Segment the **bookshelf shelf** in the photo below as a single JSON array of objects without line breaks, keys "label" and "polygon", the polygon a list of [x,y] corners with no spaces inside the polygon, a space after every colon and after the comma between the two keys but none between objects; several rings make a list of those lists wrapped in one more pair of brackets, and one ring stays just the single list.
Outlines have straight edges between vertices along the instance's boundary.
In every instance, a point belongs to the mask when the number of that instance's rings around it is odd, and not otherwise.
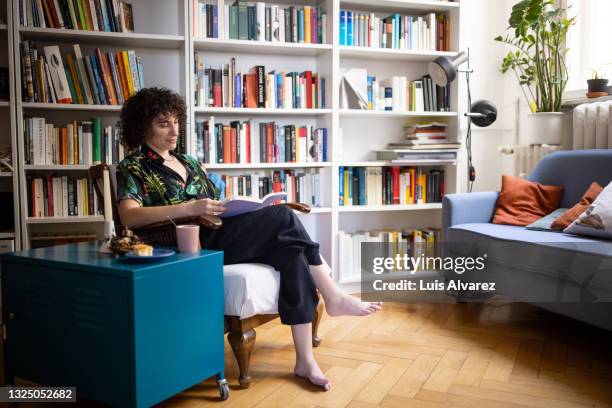
[{"label": "bookshelf shelf", "polygon": [[69,41],[73,43],[102,45],[125,46],[147,48],[175,49],[183,47],[185,42],[185,36],[132,33],[91,31],[63,29],[28,27],[20,27],[19,31],[21,38],[26,40],[49,41]]},{"label": "bookshelf shelf", "polygon": [[9,27],[5,24],[0,24],[0,31],[6,31],[8,28]]},{"label": "bookshelf shelf", "polygon": [[291,169],[312,168],[324,168],[333,166],[328,162],[294,163],[245,163],[209,164],[205,165],[207,170],[228,170],[251,169],[286,169],[293,168]]},{"label": "bookshelf shelf", "polygon": [[37,224],[72,223],[81,223],[100,222],[104,221],[104,216],[72,216],[70,217],[27,217],[25,221],[28,224]]},{"label": "bookshelf shelf", "polygon": [[338,206],[338,213],[366,212],[374,212],[397,211],[405,211],[428,210],[437,210],[442,208],[442,203],[428,203],[426,204],[419,204],[397,205],[389,205],[367,206]]},{"label": "bookshelf shelf", "polygon": [[10,106],[10,102],[8,101],[0,101],[0,107],[8,107]]},{"label": "bookshelf shelf", "polygon": [[411,62],[426,62],[431,61],[438,57],[443,56],[451,58],[457,55],[457,52],[439,51],[415,50],[367,47],[349,46],[339,46],[340,56],[344,58],[353,58],[377,60],[402,61]]},{"label": "bookshelf shelf", "polygon": [[459,7],[459,3],[435,0],[378,0],[374,6],[372,0],[340,0],[340,7],[343,9],[349,8],[370,9],[374,8],[377,11],[396,11],[400,12],[421,11],[435,11],[442,12],[460,8]]},{"label": "bookshelf shelf", "polygon": [[92,166],[88,165],[25,165],[23,169],[33,171],[37,170],[44,171],[86,171]]},{"label": "bookshelf shelf", "polygon": [[9,232],[3,231],[5,232],[0,232],[0,239],[14,239],[15,237],[15,233],[13,232]]},{"label": "bookshelf shelf", "polygon": [[81,104],[69,104],[49,103],[27,102],[23,102],[22,106],[24,110],[49,110],[72,111],[100,111],[117,112],[121,110],[121,105],[103,105]]},{"label": "bookshelf shelf", "polygon": [[196,107],[193,111],[197,114],[231,115],[273,115],[296,116],[310,116],[331,115],[332,111],[331,109],[270,109],[260,108],[262,109],[254,108],[225,108],[203,107]]},{"label": "bookshelf shelf", "polygon": [[368,110],[346,109],[340,109],[340,116],[345,117],[396,117],[400,118],[407,117],[456,117],[458,112],[417,112],[407,111],[403,112],[397,111],[388,111]]},{"label": "bookshelf shelf", "polygon": [[331,52],[332,48],[331,44],[315,44],[295,43],[273,42],[245,40],[223,40],[203,38],[194,39],[194,49],[199,51],[228,52],[242,53],[265,54],[310,56],[316,56],[326,52]]},{"label": "bookshelf shelf", "polygon": [[5,178],[11,177],[13,176],[13,172],[0,172],[0,177],[4,178],[7,177]]},{"label": "bookshelf shelf", "polygon": [[440,161],[408,161],[400,163],[393,163],[389,161],[372,161],[350,162],[343,162],[339,163],[339,166],[350,167],[379,167],[402,166],[434,166],[455,165],[457,161],[451,160],[442,160]]}]

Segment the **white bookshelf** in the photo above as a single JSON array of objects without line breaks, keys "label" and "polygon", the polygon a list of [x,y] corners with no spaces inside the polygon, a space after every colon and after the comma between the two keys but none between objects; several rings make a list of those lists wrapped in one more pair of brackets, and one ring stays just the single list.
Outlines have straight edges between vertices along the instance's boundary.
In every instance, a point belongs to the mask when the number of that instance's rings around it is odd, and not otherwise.
[{"label": "white bookshelf", "polygon": [[101,222],[105,219],[101,216],[71,216],[69,217],[27,217],[25,221],[27,225],[28,224],[55,224],[78,223],[82,223]]},{"label": "white bookshelf", "polygon": [[206,166],[207,170],[223,171],[224,170],[236,170],[259,169],[294,169],[317,168],[324,168],[331,167],[333,163],[327,162],[308,162],[304,163],[296,162],[291,162],[287,163],[243,163],[210,164]]},{"label": "white bookshelf", "polygon": [[3,131],[0,135],[0,147],[10,149],[12,156],[12,167],[17,171],[7,171],[5,167],[0,168],[0,191],[8,191],[13,193],[13,202],[2,203],[3,209],[5,205],[12,207],[14,215],[13,219],[14,229],[0,232],[0,239],[12,239],[16,250],[21,249],[21,231],[19,184],[18,149],[16,137],[16,119],[15,112],[16,102],[15,87],[14,87],[16,72],[13,56],[13,49],[14,45],[12,36],[13,28],[12,4],[14,0],[0,0],[0,19],[3,23],[0,27],[0,65],[8,66],[10,86],[9,95],[9,101],[0,101],[0,121],[4,126]]},{"label": "white bookshelf", "polygon": [[[328,163],[279,163],[211,164],[206,167],[209,171],[229,175],[267,172],[277,169],[315,170],[321,174],[321,208],[313,208],[310,214],[299,216],[307,229],[320,244],[323,255],[333,268],[334,276],[338,280],[337,235],[339,231],[352,232],[371,229],[440,227],[440,203],[376,206],[340,206],[338,202],[338,171],[340,166],[360,167],[389,166],[389,162],[376,160],[376,151],[386,149],[387,143],[403,139],[401,129],[407,122],[422,119],[443,120],[449,124],[449,134],[459,136],[458,80],[451,87],[451,112],[413,112],[361,111],[339,108],[339,86],[343,70],[352,67],[364,68],[383,79],[398,75],[419,78],[427,73],[427,63],[440,56],[453,57],[459,50],[460,3],[455,2],[428,0],[286,0],[266,3],[289,5],[317,4],[324,7],[327,15],[327,44],[276,43],[256,41],[207,39],[193,36],[193,18],[192,2],[188,0],[132,0],[137,33],[106,33],[24,27],[14,30],[14,45],[24,38],[44,43],[79,44],[87,54],[97,46],[106,49],[135,49],[143,57],[145,86],[165,86],[177,91],[186,98],[188,108],[187,149],[192,155],[195,150],[194,123],[213,116],[218,123],[234,120],[274,121],[280,124],[293,124],[328,128]],[[255,65],[265,65],[267,69],[298,71],[313,70],[326,78],[326,109],[257,109],[200,107],[193,104],[194,51],[204,56],[204,64],[217,67],[235,57],[238,69],[242,72]],[[448,13],[451,18],[451,51],[421,51],[339,46],[339,9],[388,14],[396,12],[404,14]],[[96,115],[108,123],[118,120],[120,107],[101,105],[65,105],[22,103],[20,94],[15,103],[17,124],[16,135],[22,134],[21,121],[24,114],[49,116],[58,125],[75,117],[79,120]],[[51,228],[101,221],[101,217],[85,218],[70,217],[50,219],[25,218],[21,223],[24,247],[29,247],[28,237],[31,228],[47,225]],[[414,165],[434,165],[445,170],[445,192],[450,193],[462,190],[464,175],[462,153],[458,159],[444,162],[428,163],[419,162]],[[33,166],[20,162],[17,173],[21,182],[21,214],[27,214],[25,185],[26,175],[31,172],[86,172],[88,166]],[[15,90],[21,90],[20,79],[16,79]],[[18,18],[17,4],[13,4],[13,14]],[[23,152],[22,138],[15,137]],[[350,290],[355,282],[345,282]],[[18,58],[18,48],[12,54]]]},{"label": "white bookshelf", "polygon": [[[33,41],[38,48],[48,45],[59,45],[63,56],[68,52],[73,52],[72,45],[79,44],[84,55],[92,55],[97,47],[103,52],[119,50],[135,50],[137,55],[142,58],[145,86],[166,87],[175,90],[189,101],[189,63],[191,46],[187,28],[189,0],[131,0],[135,28],[135,32],[112,32],[26,27],[22,26],[13,29],[13,55],[14,65],[19,73],[19,43],[24,40]],[[20,211],[23,217],[20,224],[22,248],[30,248],[32,235],[53,233],[63,237],[89,237],[102,234],[103,217],[98,215],[78,217],[28,217],[27,175],[42,176],[50,172],[55,175],[67,175],[82,178],[87,177],[89,165],[25,165],[24,154],[20,154],[18,168]],[[23,115],[46,118],[48,122],[62,127],[74,120],[83,121],[95,116],[101,118],[103,126],[113,125],[118,121],[121,105],[107,105],[28,103],[22,102],[21,91],[22,78],[16,77],[14,87],[18,92],[15,105],[15,115],[17,123],[15,140],[19,151],[24,152],[23,131]],[[13,1],[11,13],[14,21],[19,21],[19,1]],[[191,133],[188,123],[187,134]],[[80,231],[87,234],[73,234]]]},{"label": "white bookshelf", "polygon": [[27,27],[20,27],[19,31],[20,37],[27,40],[40,41],[57,41],[59,42],[68,41],[72,43],[102,45],[108,45],[126,47],[173,49],[177,49],[183,47],[185,39],[183,35],[169,35],[151,34],[89,31],[49,28]]},{"label": "white bookshelf", "polygon": [[286,109],[280,108],[276,109],[268,108],[231,108],[209,107],[195,107],[194,111],[198,114],[219,115],[263,116],[311,116],[332,115],[332,109]]},{"label": "white bookshelf", "polygon": [[331,52],[332,48],[331,44],[314,44],[292,43],[277,43],[262,41],[236,40],[224,40],[201,38],[197,38],[193,40],[194,42],[194,49],[199,50],[220,52],[243,53],[258,54],[263,53],[286,56],[291,55],[300,55],[317,56],[321,54]]},{"label": "white bookshelf", "polygon": [[340,109],[339,112],[340,116],[345,117],[358,117],[371,118],[375,117],[390,118],[408,118],[412,117],[417,118],[427,117],[432,118],[441,118],[446,117],[451,118],[457,116],[457,112],[402,112],[378,110],[367,110],[345,109]]},{"label": "white bookshelf", "polygon": [[107,105],[73,104],[46,103],[30,102],[22,102],[21,106],[24,111],[40,110],[53,111],[67,111],[71,112],[76,111],[105,112],[118,112],[122,109],[120,105]]}]

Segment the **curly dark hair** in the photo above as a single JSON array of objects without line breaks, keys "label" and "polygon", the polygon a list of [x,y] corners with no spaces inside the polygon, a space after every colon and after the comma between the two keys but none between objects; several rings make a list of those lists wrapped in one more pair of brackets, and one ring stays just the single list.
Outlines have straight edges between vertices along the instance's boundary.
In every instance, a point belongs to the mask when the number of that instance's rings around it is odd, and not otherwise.
[{"label": "curly dark hair", "polygon": [[180,95],[166,88],[151,87],[142,89],[128,99],[123,105],[120,115],[121,143],[129,149],[133,149],[143,144],[148,133],[155,119],[160,115],[173,115],[179,120],[179,129],[184,132],[187,117],[185,101]]}]

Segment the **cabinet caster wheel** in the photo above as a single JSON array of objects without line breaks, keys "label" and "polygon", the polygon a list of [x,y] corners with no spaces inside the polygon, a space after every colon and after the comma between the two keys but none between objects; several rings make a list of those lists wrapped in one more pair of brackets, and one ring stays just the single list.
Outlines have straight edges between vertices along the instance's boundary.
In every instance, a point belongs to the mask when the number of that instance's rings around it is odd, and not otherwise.
[{"label": "cabinet caster wheel", "polygon": [[219,386],[220,399],[223,401],[228,399],[229,397],[229,386],[226,380],[225,379],[221,379],[217,381]]}]

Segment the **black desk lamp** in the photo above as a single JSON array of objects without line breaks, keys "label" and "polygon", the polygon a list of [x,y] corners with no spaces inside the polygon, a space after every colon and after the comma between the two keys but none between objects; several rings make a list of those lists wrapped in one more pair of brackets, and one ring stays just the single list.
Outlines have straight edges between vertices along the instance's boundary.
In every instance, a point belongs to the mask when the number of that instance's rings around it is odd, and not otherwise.
[{"label": "black desk lamp", "polygon": [[[470,111],[464,114],[468,119],[468,125],[466,139],[466,145],[468,156],[468,174],[469,180],[468,187],[468,191],[471,192],[476,175],[472,161],[471,140],[471,124],[473,123],[479,127],[486,127],[494,123],[497,117],[497,110],[494,104],[487,100],[478,100],[472,104],[471,100],[470,81],[470,75],[473,71],[469,65],[469,48],[467,53],[462,51],[452,60],[446,57],[438,57],[434,61],[430,62],[428,71],[434,83],[439,86],[445,86],[455,80],[458,72],[466,73],[466,78],[468,97],[468,104]],[[467,69],[459,69],[458,67],[467,61]]]}]

